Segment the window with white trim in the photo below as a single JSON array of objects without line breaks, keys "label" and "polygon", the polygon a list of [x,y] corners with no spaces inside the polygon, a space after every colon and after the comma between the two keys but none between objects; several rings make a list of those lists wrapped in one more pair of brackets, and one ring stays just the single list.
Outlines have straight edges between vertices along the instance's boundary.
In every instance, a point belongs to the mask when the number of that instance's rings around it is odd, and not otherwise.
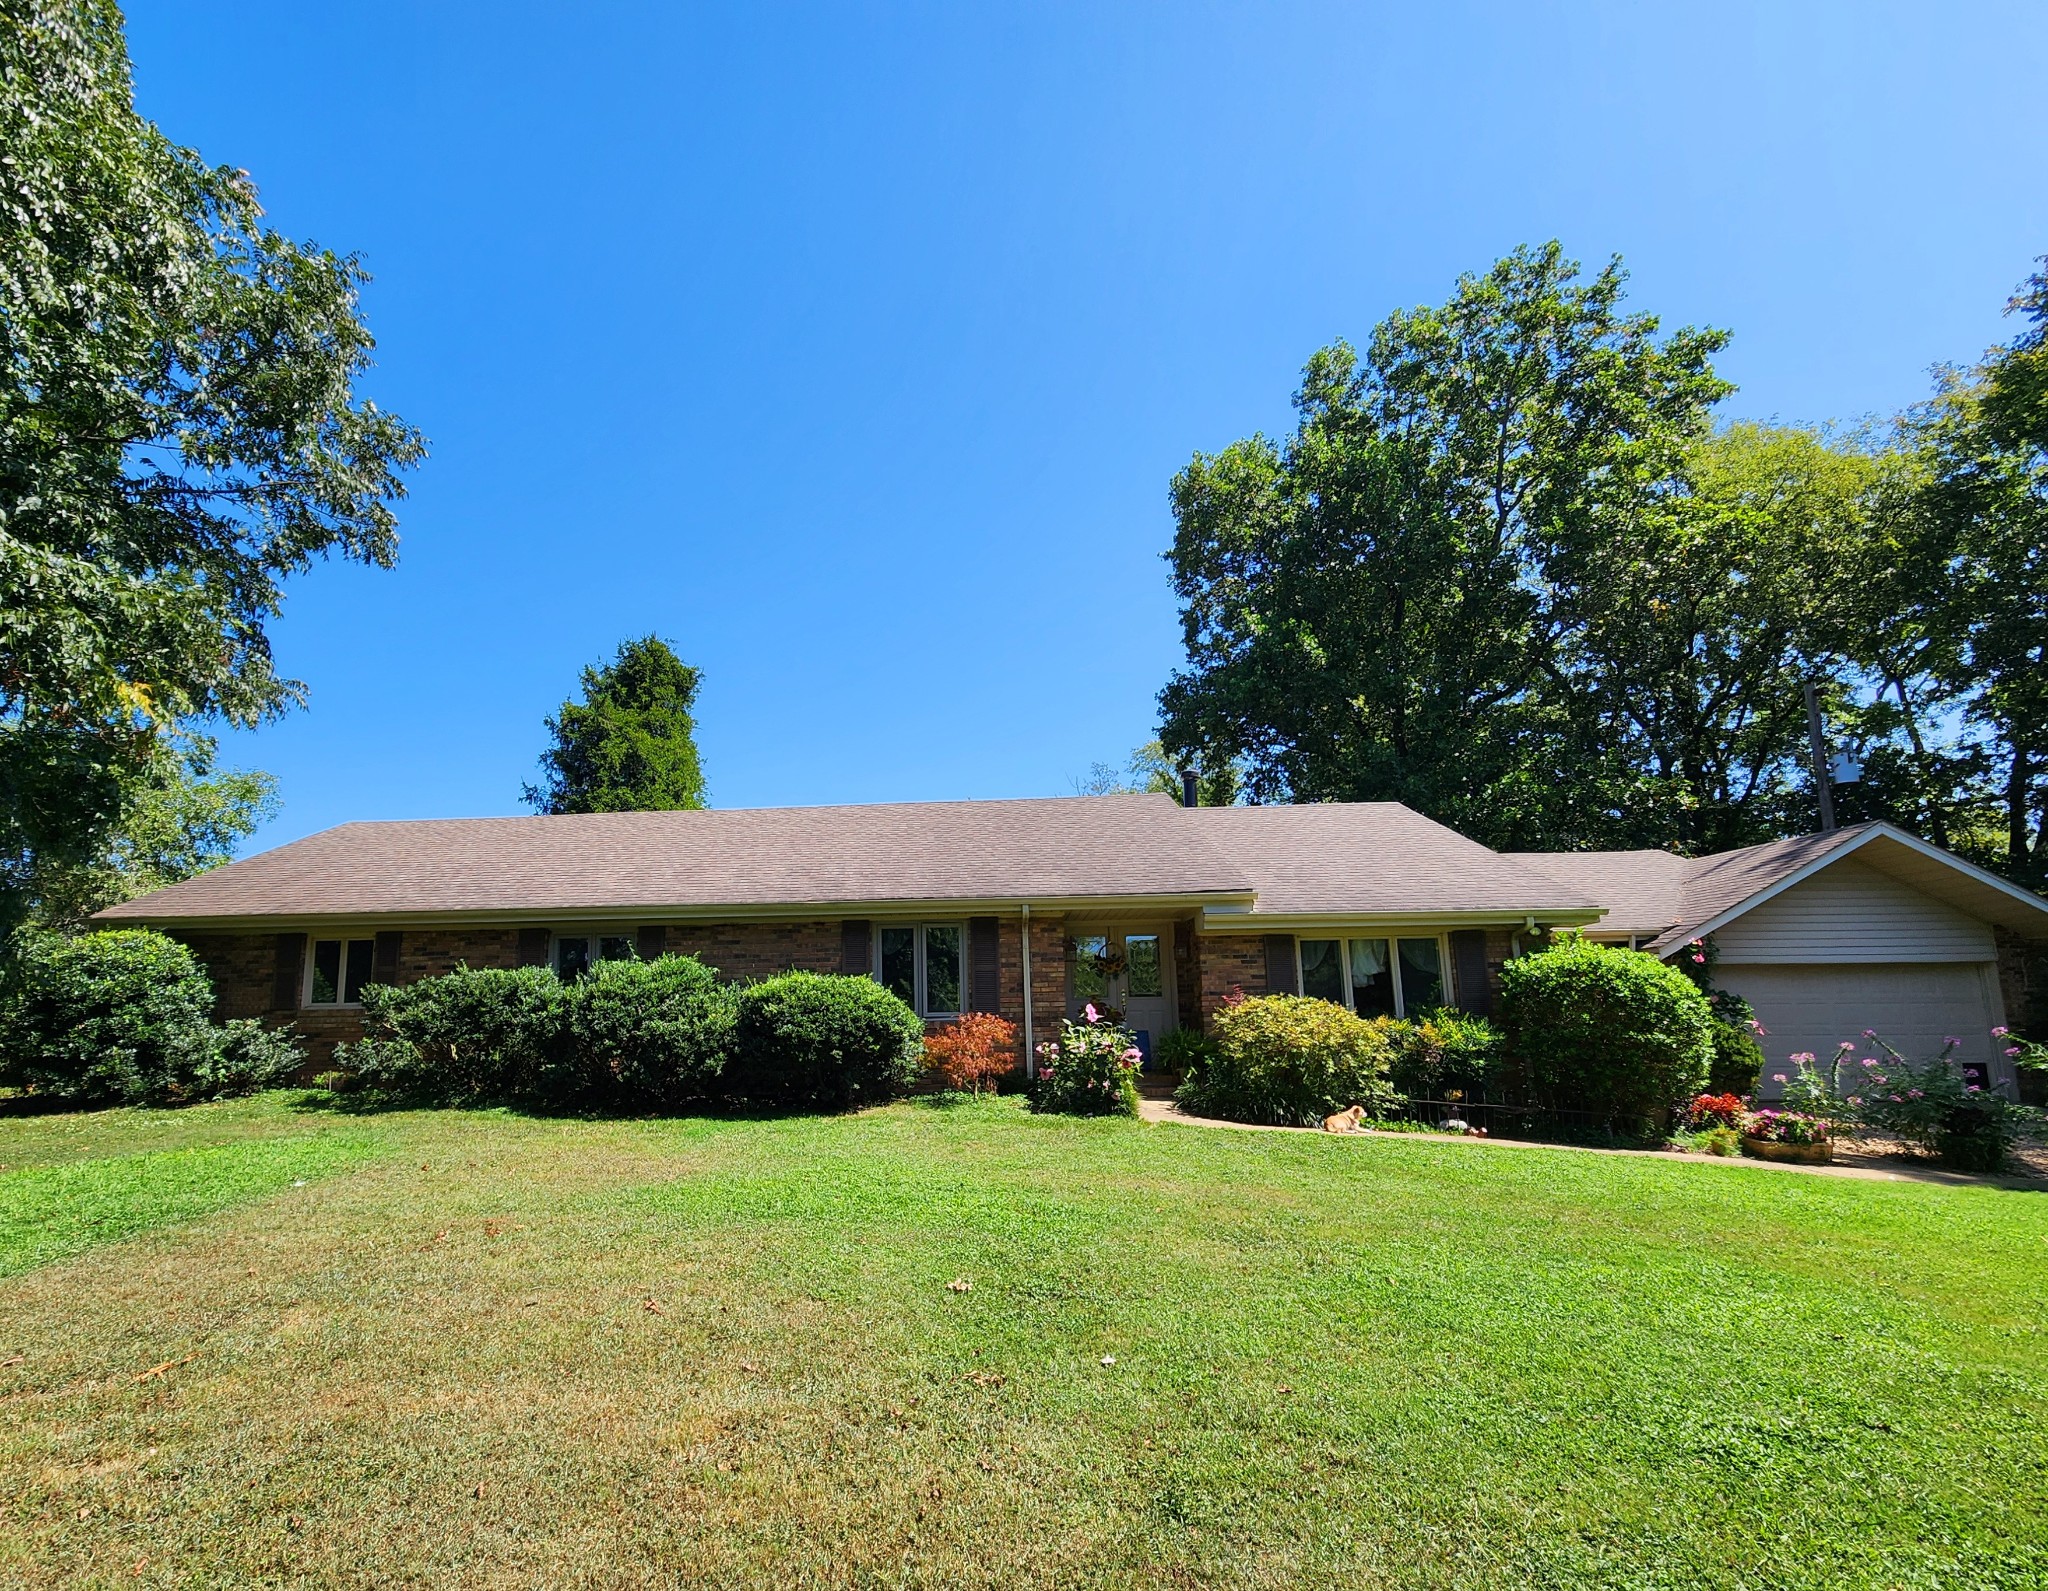
[{"label": "window with white trim", "polygon": [[1408,1016],[1445,1004],[1448,998],[1445,973],[1447,962],[1443,942],[1439,936],[1400,936],[1347,939],[1297,939],[1301,994],[1346,1005],[1363,1017]]},{"label": "window with white trim", "polygon": [[373,938],[315,938],[311,942],[302,1004],[308,1007],[359,1006],[362,987],[373,980],[375,944]]},{"label": "window with white trim", "polygon": [[550,965],[564,982],[575,982],[600,960],[634,959],[637,954],[635,940],[631,934],[555,934],[552,943]]},{"label": "window with white trim", "polygon": [[896,924],[877,924],[872,964],[873,976],[924,1018],[957,1017],[964,1009],[966,931],[964,923]]}]

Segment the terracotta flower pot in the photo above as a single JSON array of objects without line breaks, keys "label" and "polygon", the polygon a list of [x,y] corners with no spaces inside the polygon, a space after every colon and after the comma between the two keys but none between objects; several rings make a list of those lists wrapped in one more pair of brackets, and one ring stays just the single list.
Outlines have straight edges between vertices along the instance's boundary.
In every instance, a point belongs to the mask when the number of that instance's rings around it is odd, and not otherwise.
[{"label": "terracotta flower pot", "polygon": [[1801,1164],[1826,1164],[1832,1162],[1834,1145],[1832,1139],[1814,1143],[1792,1143],[1744,1135],[1741,1139],[1742,1150],[1744,1154],[1760,1159]]}]

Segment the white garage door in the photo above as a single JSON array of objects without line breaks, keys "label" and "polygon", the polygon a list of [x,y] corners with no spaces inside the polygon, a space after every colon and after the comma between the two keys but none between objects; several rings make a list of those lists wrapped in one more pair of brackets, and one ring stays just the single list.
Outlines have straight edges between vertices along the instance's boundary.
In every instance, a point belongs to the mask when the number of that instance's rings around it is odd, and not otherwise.
[{"label": "white garage door", "polygon": [[1962,1040],[1955,1056],[1964,1062],[1991,1063],[1997,1051],[1989,1030],[2002,1020],[1994,963],[1948,963],[1778,964],[1720,965],[1716,983],[1750,1002],[1768,1033],[1761,1041],[1767,1058],[1762,1093],[1772,1097],[1778,1088],[1770,1079],[1794,1053],[1811,1052],[1825,1063],[1843,1040],[1854,1040],[1868,1054],[1864,1033],[1869,1028],[1916,1062],[1934,1057],[1949,1036]]}]

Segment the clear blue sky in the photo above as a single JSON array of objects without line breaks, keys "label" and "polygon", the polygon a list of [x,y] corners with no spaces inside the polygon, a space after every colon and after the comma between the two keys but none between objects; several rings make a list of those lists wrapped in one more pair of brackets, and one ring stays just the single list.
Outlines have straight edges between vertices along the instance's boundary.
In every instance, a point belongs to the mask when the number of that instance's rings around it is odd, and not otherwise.
[{"label": "clear blue sky", "polygon": [[258,847],[352,818],[511,813],[542,743],[541,719],[621,637],[658,630],[705,673],[699,745],[717,806],[1056,794],[1153,733],[1155,694],[1180,654],[1165,566],[1168,479],[1192,452],[1287,426],[1295,374],[1313,348],[1447,290],[1517,243],[1557,237],[1581,260],[1624,254],[1638,308],[1732,328],[1730,415],[1815,420],[1890,412],[1925,395],[1929,368],[2012,334],[2001,305],[2048,243],[2048,6],[1970,3],[1133,5],[407,4],[136,0],[129,15],[141,110],[213,160],[249,168],[278,227],[364,256],[380,360],[369,390],[429,434],[391,573],[325,565],[295,584],[274,640],[311,707],[229,749],[281,777],[285,807]]}]

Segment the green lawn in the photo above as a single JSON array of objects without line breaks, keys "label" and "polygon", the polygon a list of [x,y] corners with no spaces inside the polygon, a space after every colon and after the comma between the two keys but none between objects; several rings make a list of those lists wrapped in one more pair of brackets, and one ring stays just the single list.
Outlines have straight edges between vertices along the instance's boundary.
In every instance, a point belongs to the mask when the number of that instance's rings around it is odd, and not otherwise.
[{"label": "green lawn", "polygon": [[2048,1581],[2048,1202],[2040,1193],[1810,1177],[1745,1166],[1401,1139],[1359,1139],[1030,1118],[1007,1102],[768,1122],[560,1123],[485,1112],[338,1117],[275,1097],[214,1108],[0,1121],[0,1368],[0,1583],[616,1585],[2042,1585]]}]

